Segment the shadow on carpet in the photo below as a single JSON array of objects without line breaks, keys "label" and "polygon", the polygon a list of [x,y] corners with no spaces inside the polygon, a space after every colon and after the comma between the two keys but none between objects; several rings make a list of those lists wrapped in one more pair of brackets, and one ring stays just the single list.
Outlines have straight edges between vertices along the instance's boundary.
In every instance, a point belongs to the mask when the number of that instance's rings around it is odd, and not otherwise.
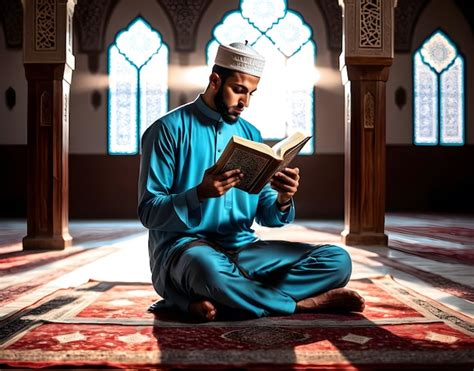
[{"label": "shadow on carpet", "polygon": [[152,314],[145,311],[157,298],[151,285],[107,282],[90,282],[76,289],[62,290],[32,306],[0,322],[0,364],[12,367],[52,367],[93,366],[97,367],[232,368],[349,368],[382,369],[416,368],[471,369],[474,356],[474,324],[472,320],[408,289],[387,276],[378,278],[351,281],[349,286],[365,296],[367,306],[364,314],[299,314],[283,317],[272,317],[243,321],[219,321],[201,324],[191,323],[179,313]]}]

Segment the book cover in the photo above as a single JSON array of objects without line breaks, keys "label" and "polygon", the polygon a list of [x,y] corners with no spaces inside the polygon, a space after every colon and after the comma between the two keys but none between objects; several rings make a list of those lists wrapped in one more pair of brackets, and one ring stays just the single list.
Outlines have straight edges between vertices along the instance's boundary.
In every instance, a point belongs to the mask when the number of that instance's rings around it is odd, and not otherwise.
[{"label": "book cover", "polygon": [[227,145],[222,155],[216,163],[214,173],[221,173],[238,168],[243,172],[244,177],[236,187],[249,193],[258,193],[274,174],[287,166],[300,151],[306,143],[312,137],[298,132],[270,147],[263,143],[256,142],[236,136],[233,136]]}]

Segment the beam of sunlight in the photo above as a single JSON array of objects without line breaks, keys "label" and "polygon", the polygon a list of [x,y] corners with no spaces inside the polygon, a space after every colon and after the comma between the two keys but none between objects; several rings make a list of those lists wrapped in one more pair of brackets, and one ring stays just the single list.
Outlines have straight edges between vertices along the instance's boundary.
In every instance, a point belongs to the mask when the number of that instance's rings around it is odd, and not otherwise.
[{"label": "beam of sunlight", "polygon": [[[202,90],[208,85],[208,78],[211,72],[211,68],[207,65],[203,65],[188,67],[170,65],[168,73],[168,86],[170,90],[191,91]],[[107,89],[109,85],[109,78],[107,74],[94,74],[84,71],[76,71],[73,75],[73,89],[78,93],[87,93],[96,90]],[[311,76],[309,77],[314,85],[319,89],[323,89],[330,90],[342,87],[340,72],[336,69],[325,67],[315,67]],[[307,83],[308,78],[307,74],[302,75],[292,81],[302,81]],[[129,77],[124,76],[125,80]]]},{"label": "beam of sunlight", "polygon": [[84,71],[75,71],[73,74],[72,83],[72,87],[76,93],[86,93],[91,92],[94,90],[108,89],[109,83],[109,79],[107,74],[92,74],[88,72]]},{"label": "beam of sunlight", "polygon": [[194,91],[204,89],[207,85],[209,76],[211,72],[211,66],[203,65],[188,67],[169,65],[169,78],[168,85],[170,90],[190,91]]},{"label": "beam of sunlight", "polygon": [[319,89],[331,90],[336,89],[342,88],[342,82],[340,70],[336,69],[327,67],[316,67],[315,70],[315,86]]}]

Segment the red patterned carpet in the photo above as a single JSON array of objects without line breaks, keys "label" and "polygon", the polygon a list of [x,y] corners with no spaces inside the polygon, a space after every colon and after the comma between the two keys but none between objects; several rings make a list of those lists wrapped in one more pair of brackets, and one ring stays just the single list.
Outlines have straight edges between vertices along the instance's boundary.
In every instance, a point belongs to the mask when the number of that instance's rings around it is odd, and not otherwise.
[{"label": "red patterned carpet", "polygon": [[24,223],[5,223],[0,225],[0,319],[12,312],[21,308],[23,298],[32,295],[26,302],[35,301],[42,298],[45,294],[49,294],[51,290],[44,290],[45,285],[92,262],[118,251],[116,243],[137,235],[143,234],[145,230],[137,224],[127,225],[122,225],[119,230],[110,226],[94,226],[89,223],[76,223],[70,228],[70,232],[74,239],[73,246],[61,251],[23,251],[21,241],[26,232]]},{"label": "red patterned carpet", "polygon": [[[401,226],[387,225],[386,229],[389,236],[389,248],[398,250],[432,260],[448,263],[460,263],[470,265],[474,265],[474,227],[455,227],[451,226],[441,227],[431,220],[432,226]],[[417,277],[438,289],[456,297],[474,302],[474,287],[455,282],[436,273],[438,272],[429,272],[393,259],[378,255],[368,257],[355,255],[352,259],[359,263],[369,265],[379,263]],[[263,228],[257,232],[262,239],[270,239],[282,237],[291,241],[320,243],[329,242],[341,243],[340,233],[342,229],[329,225],[324,225],[320,227],[296,225],[292,225],[277,232],[280,237],[274,237],[274,232],[269,228]],[[438,247],[433,247],[430,243],[436,243]],[[428,237],[430,242],[426,242]]]},{"label": "red patterned carpet", "polygon": [[441,226],[387,226],[386,230],[392,233],[390,243],[391,248],[419,256],[444,262],[461,263],[474,265],[474,228],[465,227]]},{"label": "red patterned carpet", "polygon": [[221,368],[231,367],[262,368],[298,368],[397,369],[401,368],[452,369],[472,369],[474,357],[474,325],[473,321],[401,286],[389,277],[351,281],[351,285],[367,298],[367,310],[362,314],[303,314],[286,317],[273,317],[248,321],[218,322],[203,324],[192,323],[176,314],[151,315],[145,309],[157,298],[150,285],[92,282],[76,289],[62,290],[0,323],[0,364],[12,367],[59,367],[63,366],[116,367],[172,367]]},{"label": "red patterned carpet", "polygon": [[[442,226],[434,224],[417,226],[401,225],[390,225],[388,220],[385,230],[389,237],[389,247],[398,250],[425,258],[448,263],[474,264],[474,226]],[[342,227],[326,226],[322,227],[308,227],[308,232],[303,239],[311,241],[311,231],[319,233],[323,233],[330,236],[329,241],[341,242],[340,235],[342,231]]]}]

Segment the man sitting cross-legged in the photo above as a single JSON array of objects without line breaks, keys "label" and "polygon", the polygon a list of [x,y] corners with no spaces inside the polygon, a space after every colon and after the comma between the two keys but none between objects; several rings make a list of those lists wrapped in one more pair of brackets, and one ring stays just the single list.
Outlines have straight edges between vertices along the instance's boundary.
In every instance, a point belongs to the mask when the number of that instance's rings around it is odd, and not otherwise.
[{"label": "man sitting cross-legged", "polygon": [[241,116],[257,87],[265,60],[251,47],[241,42],[219,47],[207,89],[195,101],[174,110],[159,119],[147,129],[143,136],[139,186],[139,218],[149,230],[149,251],[153,285],[164,300],[159,305],[175,307],[203,321],[213,321],[218,314],[258,317],[312,311],[364,311],[364,300],[357,292],[343,288],[351,276],[351,260],[345,249],[332,245],[315,245],[282,241],[261,241],[251,228],[254,221],[264,226],[279,227],[292,222],[295,215],[294,195],[297,191],[300,179],[299,168],[286,168],[276,174],[259,194],[250,194],[234,188],[245,175],[238,168],[215,175],[211,170],[230,138],[235,135],[255,141],[263,141],[260,132]]}]

